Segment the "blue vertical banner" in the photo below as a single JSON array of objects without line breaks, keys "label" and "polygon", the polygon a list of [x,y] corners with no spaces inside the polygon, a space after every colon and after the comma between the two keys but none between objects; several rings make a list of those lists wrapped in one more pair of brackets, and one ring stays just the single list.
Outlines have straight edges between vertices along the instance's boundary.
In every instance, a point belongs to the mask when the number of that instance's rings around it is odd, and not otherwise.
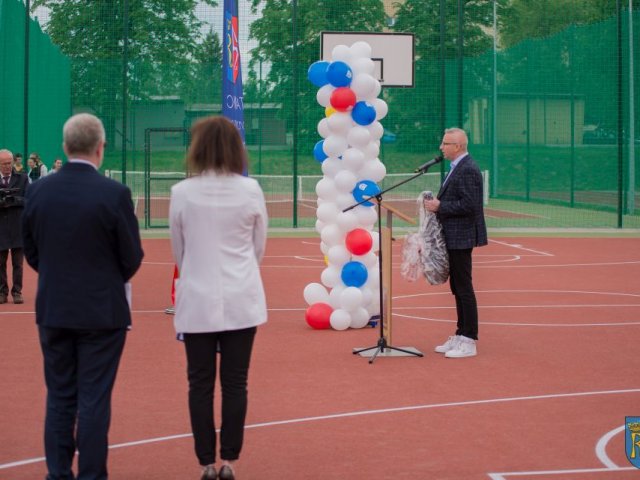
[{"label": "blue vertical banner", "polygon": [[223,115],[234,123],[238,129],[244,142],[245,136],[243,104],[243,93],[239,39],[238,0],[224,0],[224,24],[223,28],[224,32],[223,51],[223,86],[222,111]]}]

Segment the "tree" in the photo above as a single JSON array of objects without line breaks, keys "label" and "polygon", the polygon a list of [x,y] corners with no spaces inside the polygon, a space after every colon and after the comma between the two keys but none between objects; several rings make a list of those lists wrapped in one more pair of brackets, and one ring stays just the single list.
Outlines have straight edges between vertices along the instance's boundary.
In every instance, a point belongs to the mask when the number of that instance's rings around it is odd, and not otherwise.
[{"label": "tree", "polygon": [[[114,140],[116,118],[121,113],[123,82],[123,60],[125,53],[125,14],[128,19],[126,52],[127,60],[126,66],[128,89],[132,98],[143,100],[154,95],[176,94],[187,85],[193,76],[196,63],[193,52],[197,51],[203,23],[195,16],[195,7],[199,2],[214,6],[216,0],[89,0],[33,0],[32,5],[34,10],[39,7],[47,7],[50,12],[49,22],[44,26],[51,39],[72,61],[72,100],[74,105],[92,108],[104,120],[109,142]],[[126,3],[129,12],[123,12]]]},{"label": "tree", "polygon": [[[378,0],[361,0],[350,2],[342,0],[297,0],[296,27],[297,64],[293,64],[294,46],[292,17],[293,7],[291,0],[252,0],[252,12],[256,13],[261,7],[261,16],[250,25],[250,36],[258,41],[258,45],[252,51],[249,75],[252,83],[257,83],[256,74],[260,64],[268,64],[269,69],[265,79],[261,83],[264,100],[281,104],[283,118],[290,120],[293,116],[293,91],[299,90],[299,137],[305,148],[317,141],[316,125],[319,119],[319,107],[315,99],[317,88],[307,81],[306,74],[308,67],[319,59],[320,43],[320,32],[325,31],[356,31],[379,32],[383,30],[385,17],[382,2]],[[299,81],[298,88],[294,86],[294,68],[297,69]]]},{"label": "tree", "polygon": [[[457,101],[465,104],[463,99],[456,99],[458,43],[458,15],[457,2],[446,0],[444,16],[440,12],[441,0],[407,0],[398,7],[394,30],[401,32],[412,32],[415,36],[415,88],[405,90],[393,90],[388,93],[389,115],[386,120],[388,127],[398,134],[400,141],[398,148],[405,150],[423,152],[436,147],[441,137],[441,98],[446,94],[448,119],[454,117]],[[480,62],[475,62],[473,69],[467,60],[478,57],[492,47],[493,0],[464,0],[463,33],[464,42],[463,46],[465,85],[475,84],[480,88],[488,88],[491,79],[490,66]],[[441,64],[442,54],[446,63],[447,81],[444,93],[441,84]],[[440,38],[441,21],[445,30],[444,49],[442,53]],[[457,119],[444,126],[452,126],[458,123]],[[503,6],[505,0],[499,0],[499,7]]]}]

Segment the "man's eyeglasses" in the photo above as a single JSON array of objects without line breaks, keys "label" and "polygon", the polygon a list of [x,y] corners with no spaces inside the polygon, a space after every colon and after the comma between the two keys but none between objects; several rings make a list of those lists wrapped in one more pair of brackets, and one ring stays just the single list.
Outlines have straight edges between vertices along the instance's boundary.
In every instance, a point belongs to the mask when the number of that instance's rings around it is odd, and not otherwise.
[{"label": "man's eyeglasses", "polygon": [[458,143],[454,142],[443,142],[440,144],[446,146],[451,145],[458,145]]}]

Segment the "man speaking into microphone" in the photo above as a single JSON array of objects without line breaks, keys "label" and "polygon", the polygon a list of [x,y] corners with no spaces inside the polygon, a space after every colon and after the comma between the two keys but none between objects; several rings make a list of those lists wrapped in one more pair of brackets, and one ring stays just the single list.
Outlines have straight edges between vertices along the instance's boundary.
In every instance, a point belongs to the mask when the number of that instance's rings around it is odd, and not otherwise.
[{"label": "man speaking into microphone", "polygon": [[[467,151],[468,139],[464,130],[457,128],[446,129],[440,147],[444,158],[451,162],[451,168],[440,189],[437,197],[424,203],[427,210],[436,214],[442,226],[449,259],[450,276],[449,281],[451,291],[455,298],[457,317],[457,328],[454,334],[443,344],[436,347],[435,352],[444,353],[446,358],[463,358],[477,355],[478,325],[478,313],[476,299],[472,281],[472,252],[474,247],[487,245],[488,241],[483,209],[483,182],[481,173],[477,165]],[[437,163],[437,158],[419,168],[429,168],[431,162]]]}]

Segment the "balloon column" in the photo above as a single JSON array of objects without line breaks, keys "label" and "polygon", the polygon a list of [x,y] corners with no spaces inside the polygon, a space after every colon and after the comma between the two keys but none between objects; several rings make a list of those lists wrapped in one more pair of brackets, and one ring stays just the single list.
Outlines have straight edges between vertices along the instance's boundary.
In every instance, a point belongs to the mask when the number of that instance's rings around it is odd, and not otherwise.
[{"label": "balloon column", "polygon": [[365,327],[372,316],[379,313],[379,267],[377,254],[379,239],[374,227],[377,217],[375,202],[368,201],[348,211],[343,210],[380,192],[378,184],[386,174],[386,168],[378,158],[383,128],[380,121],[388,111],[386,101],[377,98],[381,91],[381,85],[375,77],[370,45],[365,42],[357,42],[350,46],[338,45],[332,50],[332,62],[317,61],[308,68],[308,79],[319,88],[316,97],[318,102],[324,109],[324,117],[318,122],[317,131],[322,138],[314,147],[313,156],[321,165],[323,177],[315,186],[318,198],[316,229],[321,238],[320,248],[325,258],[326,267],[321,274],[320,283],[309,283],[304,290],[304,298],[308,305],[305,316],[306,321],[313,328],[320,329],[331,328],[339,330]]}]

